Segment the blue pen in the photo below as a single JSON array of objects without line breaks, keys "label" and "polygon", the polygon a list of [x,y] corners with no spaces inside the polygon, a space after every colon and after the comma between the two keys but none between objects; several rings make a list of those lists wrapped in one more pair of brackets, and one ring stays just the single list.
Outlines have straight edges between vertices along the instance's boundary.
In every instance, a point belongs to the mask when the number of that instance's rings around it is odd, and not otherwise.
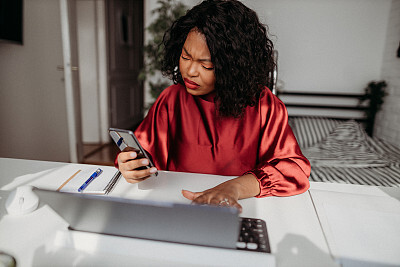
[{"label": "blue pen", "polygon": [[102,169],[98,168],[89,178],[78,190],[78,192],[80,192],[84,190],[89,184],[103,172]]}]

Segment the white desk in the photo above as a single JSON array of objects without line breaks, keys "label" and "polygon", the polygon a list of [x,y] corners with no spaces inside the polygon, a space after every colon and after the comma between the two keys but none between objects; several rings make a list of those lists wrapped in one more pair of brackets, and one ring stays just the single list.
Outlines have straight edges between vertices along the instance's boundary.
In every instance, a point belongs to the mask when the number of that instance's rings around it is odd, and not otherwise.
[{"label": "white desk", "polygon": [[343,266],[400,266],[400,188],[375,187],[369,186],[335,184],[313,183],[309,191],[311,196],[332,255]]},{"label": "white desk", "polygon": [[[6,215],[4,208],[4,198],[8,192],[0,190],[0,201],[0,250],[7,252],[15,257],[21,266],[65,264],[78,266],[91,265],[125,265],[134,262],[138,265],[171,266],[179,266],[232,265],[232,259],[238,256],[239,251],[200,247],[144,240],[88,234],[69,234],[66,223],[47,206],[42,204],[34,213],[18,217]],[[271,197],[260,199],[253,198],[239,201],[243,208],[242,216],[260,218],[266,221],[272,250],[277,266],[337,266],[336,258],[342,256],[332,251],[331,239],[326,238],[327,226],[320,223],[314,205],[318,206],[317,194],[333,191],[347,191],[348,194],[360,189],[344,186],[333,187],[329,184],[313,183],[310,191],[301,195],[289,197]],[[181,189],[200,191],[213,186],[229,178],[221,176],[170,172],[161,172],[157,179],[149,179],[137,185],[128,184],[122,179],[111,194],[113,196],[182,202],[189,203],[181,194]],[[11,190],[17,186],[33,182],[51,169],[65,165],[65,163],[10,159],[0,158],[0,189]],[[257,254],[253,252],[253,260],[262,266],[264,262],[257,262]],[[248,264],[238,261],[234,265],[251,265],[251,258]],[[379,188],[376,194],[388,195]],[[90,242],[93,246],[81,246]]]}]

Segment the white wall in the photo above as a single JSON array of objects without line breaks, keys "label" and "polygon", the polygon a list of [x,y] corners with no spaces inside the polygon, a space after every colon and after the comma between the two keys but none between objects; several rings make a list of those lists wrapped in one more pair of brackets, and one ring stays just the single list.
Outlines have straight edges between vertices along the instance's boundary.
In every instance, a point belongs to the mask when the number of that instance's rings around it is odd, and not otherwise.
[{"label": "white wall", "polygon": [[257,11],[262,22],[268,25],[279,54],[279,79],[283,81],[283,89],[293,91],[359,92],[361,92],[368,82],[380,78],[387,23],[391,0],[299,0],[246,0],[247,5]]},{"label": "white wall", "polygon": [[77,24],[79,61],[80,77],[80,87],[82,118],[82,132],[83,142],[98,143],[100,142],[99,128],[99,107],[98,103],[99,97],[97,67],[96,22],[96,15],[95,2],[86,0],[84,1],[77,1]]},{"label": "white wall", "polygon": [[397,49],[399,48],[400,36],[400,0],[393,0],[390,15],[388,21],[389,21],[385,39],[386,41],[385,50],[383,60],[382,77],[388,84],[387,90],[388,94],[384,100],[382,111],[378,113],[376,122],[375,133],[374,135],[400,147],[400,67],[400,58],[396,57]]},{"label": "white wall", "polygon": [[81,0],[76,2],[77,12],[78,51],[79,52],[80,86],[81,105],[82,115],[82,138],[84,143],[94,143],[96,144],[108,142],[108,102],[107,79],[107,65],[105,15],[104,4],[104,0]]},{"label": "white wall", "polygon": [[0,157],[8,157],[60,161],[69,161],[69,150],[65,92],[62,71],[57,71],[57,65],[63,65],[59,1],[49,0],[25,0],[23,14],[24,23],[23,38],[23,45],[0,43]]}]

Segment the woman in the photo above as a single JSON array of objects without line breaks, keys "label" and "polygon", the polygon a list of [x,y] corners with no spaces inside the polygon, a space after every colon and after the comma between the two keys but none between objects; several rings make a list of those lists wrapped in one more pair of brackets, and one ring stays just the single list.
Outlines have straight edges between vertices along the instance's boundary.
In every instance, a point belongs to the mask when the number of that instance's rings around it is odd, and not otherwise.
[{"label": "woman", "polygon": [[[182,191],[183,196],[196,203],[234,206],[241,210],[237,200],[250,197],[287,196],[305,192],[309,187],[310,164],[302,154],[290,127],[289,128],[286,106],[266,88],[268,74],[274,67],[272,42],[268,39],[266,28],[260,23],[256,13],[238,1],[232,0],[206,0],[193,8],[175,22],[163,37],[164,51],[163,73],[174,80],[174,85],[167,88],[160,95],[144,120],[135,132],[140,142],[153,158],[157,168],[163,170],[204,173],[223,175],[232,175],[237,177],[203,192]],[[143,170],[136,169],[149,164],[147,160],[136,158],[136,152],[123,152],[118,155],[116,164],[127,181],[133,183],[142,181],[158,169],[154,168]]]}]

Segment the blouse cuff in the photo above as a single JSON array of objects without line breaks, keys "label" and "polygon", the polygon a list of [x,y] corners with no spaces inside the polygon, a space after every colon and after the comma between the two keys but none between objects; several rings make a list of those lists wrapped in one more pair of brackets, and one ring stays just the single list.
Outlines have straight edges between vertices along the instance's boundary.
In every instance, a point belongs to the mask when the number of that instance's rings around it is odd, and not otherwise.
[{"label": "blouse cuff", "polygon": [[254,197],[260,198],[273,195],[271,191],[273,186],[272,182],[269,175],[263,170],[265,169],[254,169],[244,173],[246,174],[250,174],[254,175],[259,183],[260,191],[260,193]]},{"label": "blouse cuff", "polygon": [[[257,179],[259,183],[260,189],[260,194],[255,197],[259,197],[258,198],[270,196],[290,196],[299,194],[303,193],[308,190],[310,186],[309,182],[308,177],[302,170],[295,173],[287,173],[288,168],[292,169],[294,166],[281,166],[280,170],[269,164],[265,165],[246,172],[246,174],[253,174]],[[286,169],[286,175],[281,171]]]}]

